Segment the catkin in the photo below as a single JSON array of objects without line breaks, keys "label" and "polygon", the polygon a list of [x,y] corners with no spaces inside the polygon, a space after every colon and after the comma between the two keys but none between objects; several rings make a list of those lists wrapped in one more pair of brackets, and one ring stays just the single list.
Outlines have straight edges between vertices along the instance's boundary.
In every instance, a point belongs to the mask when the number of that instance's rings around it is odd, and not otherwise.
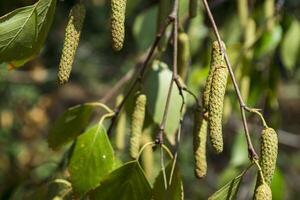
[{"label": "catkin", "polygon": [[195,162],[195,176],[198,178],[202,178],[206,175],[207,171],[206,151],[206,147],[207,129],[207,120],[201,116],[201,112],[200,111],[196,111],[195,113],[194,120],[193,140],[193,146]]},{"label": "catkin", "polygon": [[61,57],[59,66],[58,75],[58,80],[59,84],[62,84],[67,83],[72,69],[72,66],[78,45],[82,28],[85,17],[85,8],[83,4],[79,3],[72,7],[72,8],[69,15],[68,23],[66,29],[65,38]]},{"label": "catkin", "polygon": [[224,61],[224,60],[221,55],[217,55],[221,58],[216,63],[215,69],[213,73],[209,98],[209,113],[208,111],[209,119],[209,130],[210,140],[214,149],[217,153],[221,153],[223,150],[223,145],[222,126],[223,106],[226,87],[228,74],[228,70]]},{"label": "catkin", "polygon": [[257,200],[272,200],[272,193],[270,188],[269,185],[265,184],[262,184],[256,189],[254,199]]},{"label": "catkin", "polygon": [[130,156],[133,158],[137,158],[139,151],[140,143],[144,121],[145,115],[146,99],[146,95],[144,94],[138,94],[135,105],[134,110],[132,116],[131,126],[130,145]]},{"label": "catkin", "polygon": [[187,74],[190,61],[190,51],[189,38],[187,34],[185,33],[179,33],[178,38],[178,73],[180,77],[184,80],[186,79]]},{"label": "catkin", "polygon": [[[270,128],[267,128],[262,131],[261,140],[261,147],[260,164],[264,178],[265,182],[269,185],[271,184],[274,173],[276,167],[276,163],[278,150],[278,140],[277,135],[274,129]],[[262,177],[258,176],[257,183],[258,186],[262,183],[261,178]]]},{"label": "catkin", "polygon": [[[203,106],[206,111],[208,110],[209,101],[210,95],[211,86],[214,70],[215,72],[216,67],[221,65],[222,67],[224,64],[224,59],[222,55],[221,49],[220,49],[218,41],[214,41],[212,45],[211,58],[209,73],[207,78],[203,94]],[[223,42],[224,48],[225,46]]]},{"label": "catkin", "polygon": [[112,42],[112,46],[114,50],[118,51],[122,49],[125,35],[125,18],[126,4],[126,0],[111,0],[111,26]]}]

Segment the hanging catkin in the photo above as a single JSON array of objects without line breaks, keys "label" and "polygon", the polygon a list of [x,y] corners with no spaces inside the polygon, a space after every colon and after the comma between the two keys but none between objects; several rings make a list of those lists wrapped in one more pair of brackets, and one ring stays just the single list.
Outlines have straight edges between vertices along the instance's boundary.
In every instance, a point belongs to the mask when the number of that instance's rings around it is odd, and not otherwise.
[{"label": "hanging catkin", "polygon": [[[210,93],[212,80],[214,69],[215,71],[216,67],[224,64],[224,62],[222,54],[218,41],[214,41],[212,45],[211,58],[209,73],[207,78],[203,94],[203,106],[206,111],[208,110],[209,100]],[[223,42],[224,48],[225,46]]]},{"label": "hanging catkin", "polygon": [[126,4],[126,0],[111,0],[111,26],[112,42],[112,46],[114,50],[118,51],[122,49],[125,35],[125,27],[124,29],[125,23],[125,18]]},{"label": "hanging catkin", "polygon": [[202,117],[204,116],[201,116],[201,111],[197,110],[195,113],[194,120],[193,140],[193,146],[195,162],[195,174],[197,178],[202,178],[206,175],[207,171],[206,151],[207,130],[207,120]]},{"label": "hanging catkin", "polygon": [[186,79],[187,74],[190,61],[190,51],[189,38],[187,34],[182,32],[183,33],[179,33],[178,38],[178,73],[180,77],[184,80]]},{"label": "hanging catkin", "polygon": [[136,99],[134,110],[132,116],[131,126],[130,145],[130,156],[133,158],[137,158],[139,151],[141,139],[143,125],[144,123],[145,114],[146,100],[146,96],[147,95],[139,93]]},{"label": "hanging catkin", "polygon": [[62,84],[67,83],[71,72],[72,66],[78,45],[82,28],[85,16],[85,8],[83,4],[80,3],[73,6],[70,12],[68,22],[66,29],[65,38],[61,57],[59,66],[58,75],[58,80],[59,84]]},{"label": "hanging catkin", "polygon": [[219,58],[215,60],[214,66],[215,65],[214,69],[211,84],[211,86],[209,98],[209,130],[210,140],[214,149],[216,153],[220,153],[224,150],[223,149],[222,122],[223,108],[225,92],[226,88],[228,74],[228,70],[225,63],[224,59],[222,55],[217,55]]},{"label": "hanging catkin", "polygon": [[[274,129],[270,128],[267,128],[262,131],[261,138],[261,147],[260,164],[264,178],[265,182],[269,185],[271,184],[275,169],[276,165],[277,156],[278,150],[278,140],[277,135]],[[257,181],[257,185],[263,184],[262,183],[260,176],[259,175]]]},{"label": "hanging catkin", "polygon": [[268,184],[267,186],[266,182],[265,184],[261,184],[255,191],[255,194],[254,199],[257,200],[272,200],[272,193],[270,188]]}]

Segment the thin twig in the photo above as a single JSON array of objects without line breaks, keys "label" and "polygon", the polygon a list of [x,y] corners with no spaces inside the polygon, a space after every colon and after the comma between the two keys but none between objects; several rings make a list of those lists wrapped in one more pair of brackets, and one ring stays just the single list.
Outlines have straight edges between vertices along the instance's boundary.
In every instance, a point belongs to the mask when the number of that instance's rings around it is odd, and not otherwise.
[{"label": "thin twig", "polygon": [[167,17],[173,22],[173,28],[172,32],[173,40],[173,69],[172,78],[169,87],[166,101],[162,120],[160,124],[160,128],[158,133],[156,137],[156,144],[160,145],[160,162],[163,175],[164,182],[165,188],[167,191],[168,185],[167,180],[164,163],[164,158],[162,146],[164,142],[163,141],[163,135],[167,118],[170,102],[173,86],[175,79],[177,79],[177,50],[178,42],[177,38],[178,30],[178,0],[175,0],[171,14]]},{"label": "thin twig", "polygon": [[125,84],[127,82],[132,78],[133,72],[136,70],[132,69],[130,70],[115,84],[113,88],[109,90],[107,94],[103,97],[101,98],[100,102],[105,103],[112,98],[115,94],[116,93],[121,89],[119,88],[122,88]]},{"label": "thin twig", "polygon": [[251,140],[248,128],[247,121],[245,114],[245,108],[246,106],[243,100],[237,83],[231,66],[228,56],[224,47],[222,44],[222,41],[216,24],[214,18],[208,5],[207,0],[202,0],[206,10],[213,29],[214,33],[216,37],[225,59],[225,60],[230,76],[233,83],[236,94],[238,98],[239,105],[240,105],[242,120],[245,133],[247,141],[249,156],[250,159],[252,160],[258,157],[257,153],[256,153]]}]

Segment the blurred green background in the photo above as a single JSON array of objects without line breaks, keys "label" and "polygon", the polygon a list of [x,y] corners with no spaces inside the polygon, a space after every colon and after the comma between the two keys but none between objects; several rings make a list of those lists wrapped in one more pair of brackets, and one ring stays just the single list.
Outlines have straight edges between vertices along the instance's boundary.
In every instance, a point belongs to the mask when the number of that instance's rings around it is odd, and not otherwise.
[{"label": "blurred green background", "polygon": [[[126,22],[126,38],[123,50],[115,53],[111,47],[109,24],[109,2],[104,0],[87,0],[87,14],[78,50],[69,84],[58,86],[56,82],[56,75],[62,47],[65,27],[69,9],[75,3],[71,0],[58,1],[54,21],[46,42],[39,56],[28,63],[21,69],[9,71],[5,63],[0,65],[0,199],[10,199],[18,188],[25,182],[38,182],[52,174],[64,151],[54,152],[48,148],[46,136],[51,122],[70,106],[89,101],[99,100],[131,69],[135,67],[154,40],[156,30],[158,0],[128,0]],[[272,186],[273,199],[298,199],[300,192],[300,45],[300,0],[276,0],[272,16],[266,17],[265,1],[248,0],[247,7],[248,13],[241,8],[242,1],[232,0],[211,0],[209,2],[222,36],[224,40],[243,96],[248,106],[262,109],[268,124],[277,130],[279,138],[279,148],[278,165]],[[246,143],[243,133],[238,103],[230,80],[225,100],[224,119],[224,132],[225,146],[224,153],[218,156],[214,154],[208,144],[208,176],[201,181],[193,177],[192,134],[193,102],[189,98],[187,111],[185,115],[183,133],[179,156],[179,166],[184,182],[185,199],[205,199],[221,186],[240,172],[248,164]],[[199,95],[204,85],[209,65],[211,44],[214,38],[201,4],[199,8],[197,18],[188,19],[188,1],[180,0],[180,27],[189,35],[191,51],[191,65],[186,83],[193,92]],[[238,199],[250,199],[254,186],[255,174],[250,171],[245,177],[238,195]],[[35,0],[2,0],[0,4],[0,16],[19,7],[32,4]],[[259,137],[262,126],[256,116],[247,114],[251,134],[257,151],[259,152]],[[170,45],[161,59],[170,64],[172,54]],[[108,102],[109,106],[114,107],[114,95]]]}]

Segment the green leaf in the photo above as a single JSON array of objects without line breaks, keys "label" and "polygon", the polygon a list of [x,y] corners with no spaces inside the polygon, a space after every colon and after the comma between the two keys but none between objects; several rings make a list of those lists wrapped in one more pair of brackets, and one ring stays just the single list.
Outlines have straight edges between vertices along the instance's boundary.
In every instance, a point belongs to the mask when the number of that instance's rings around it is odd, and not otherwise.
[{"label": "green leaf", "polygon": [[51,148],[55,150],[59,148],[63,145],[73,140],[74,139],[83,132],[87,125],[91,116],[94,105],[90,104],[86,104],[80,105],[69,108],[68,110],[64,112],[62,116],[61,116],[55,121],[50,130],[48,138],[48,143]]},{"label": "green leaf", "polygon": [[300,36],[299,38],[300,32],[300,23],[297,21],[299,20],[293,20],[293,21],[283,39],[282,44],[280,50],[281,57],[283,62],[287,69],[292,70],[296,65],[300,49]]},{"label": "green leaf", "polygon": [[[167,190],[165,190],[164,180],[162,170],[156,179],[154,185],[153,190],[153,194],[154,200],[162,200],[166,199],[171,200],[184,200],[183,185],[181,177],[181,176],[177,168],[177,166],[175,166],[174,171],[172,177],[172,181],[170,185],[169,184]],[[169,179],[172,167],[173,162],[171,162],[165,167],[166,175],[167,179]]]},{"label": "green leaf", "polygon": [[252,165],[252,163],[248,168],[244,170],[241,174],[237,176],[220,189],[213,194],[213,195],[209,197],[209,200],[235,200],[236,198],[237,193],[241,182],[244,175]]},{"label": "green leaf", "polygon": [[230,165],[237,167],[245,164],[248,163],[248,153],[245,147],[246,145],[247,147],[247,143],[246,141],[243,133],[242,132],[238,132],[235,137],[233,145],[231,152],[231,156]]},{"label": "green leaf", "polygon": [[117,169],[110,174],[102,181],[100,186],[90,193],[90,200],[112,200],[116,199],[121,200],[150,200],[152,196],[151,187],[145,176],[145,175],[137,161],[132,161],[125,164],[121,167]]},{"label": "green leaf", "polygon": [[106,175],[113,169],[114,165],[114,153],[111,145],[108,138],[106,131],[102,125],[95,125],[87,130],[87,131],[78,137],[68,168],[70,172],[72,185],[75,193],[81,196],[92,189],[96,188],[100,183],[101,179]]},{"label": "green leaf", "polygon": [[278,45],[281,40],[282,36],[282,29],[280,25],[278,25],[271,30],[273,31],[269,31],[265,32],[259,40],[257,45],[255,49],[254,57],[256,58],[260,58],[270,53],[271,52],[273,52]]},{"label": "green leaf", "polygon": [[55,10],[56,0],[39,0],[38,2],[30,6],[23,7],[15,10],[5,15],[0,18],[0,62],[8,62],[15,66],[21,66],[37,54],[40,50],[47,36],[49,30],[52,23]]},{"label": "green leaf", "polygon": [[[147,110],[152,117],[153,117],[153,121],[159,125],[161,123],[166,102],[169,87],[172,77],[172,72],[168,69],[166,64],[158,61],[154,61],[153,64],[152,69],[149,73],[144,86],[145,92],[147,96]],[[175,133],[178,127],[180,119],[180,108],[182,103],[182,99],[179,94],[179,90],[174,82],[171,95],[170,106],[168,112],[168,117],[166,123],[165,131],[167,138],[171,144],[175,144]]]},{"label": "green leaf", "polygon": [[286,191],[285,188],[285,181],[283,176],[281,172],[278,168],[276,168],[272,181],[271,185],[272,195],[272,199],[275,200],[279,200],[284,199]]},{"label": "green leaf", "polygon": [[157,14],[157,6],[154,6],[146,10],[136,17],[133,27],[133,34],[136,41],[138,45],[140,51],[145,51],[151,44],[154,40],[156,38],[154,38],[156,30],[156,19],[155,21]]}]

